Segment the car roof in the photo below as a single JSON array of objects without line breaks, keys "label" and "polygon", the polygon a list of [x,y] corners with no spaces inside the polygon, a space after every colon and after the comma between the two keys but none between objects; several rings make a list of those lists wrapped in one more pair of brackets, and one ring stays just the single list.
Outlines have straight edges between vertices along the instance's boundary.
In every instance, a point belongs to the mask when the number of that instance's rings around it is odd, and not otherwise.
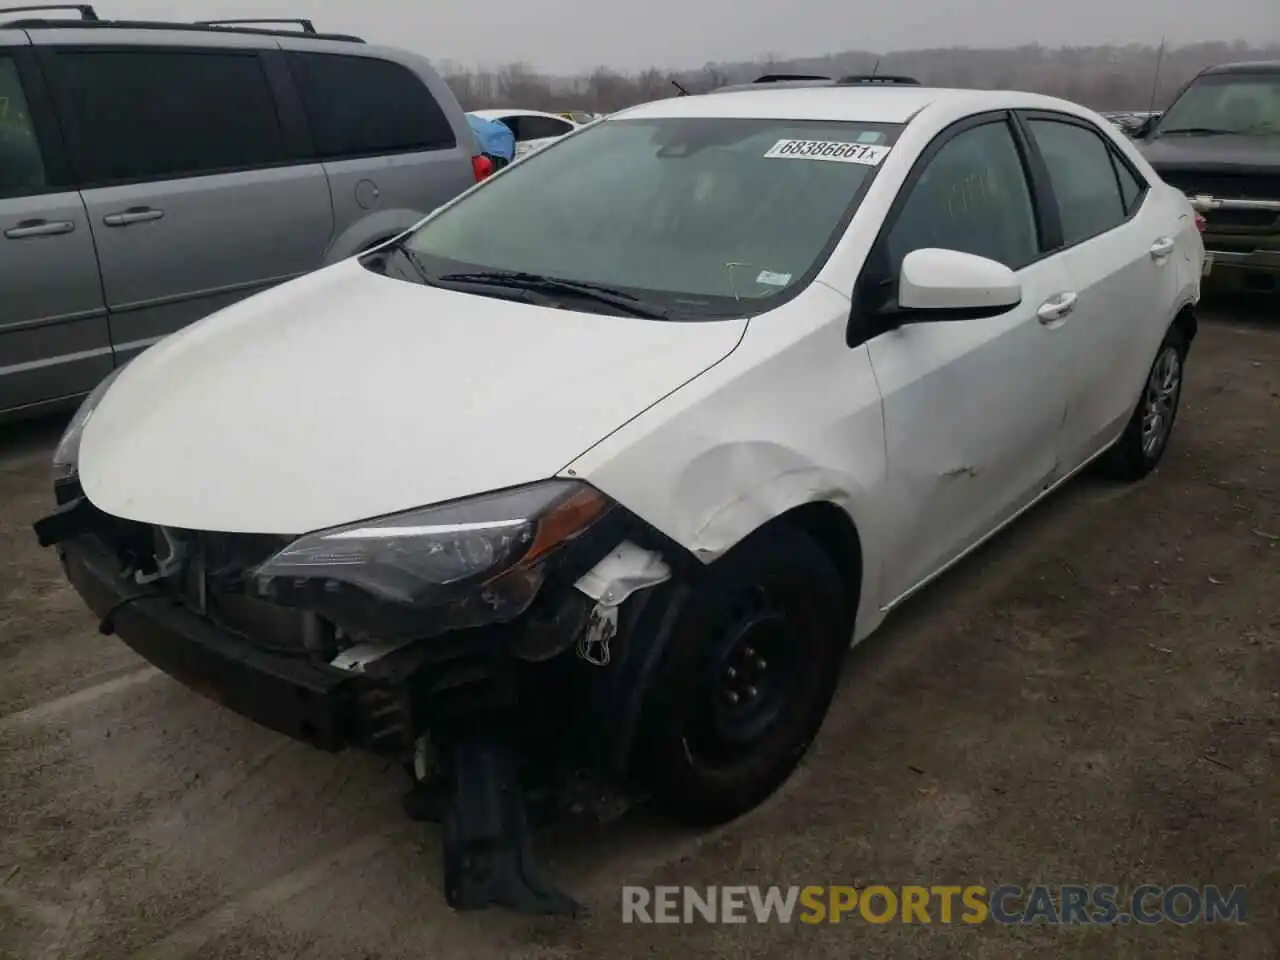
[{"label": "car roof", "polygon": [[940,88],[910,85],[824,86],[777,86],[770,84],[767,89],[735,91],[728,95],[716,92],[657,100],[618,113],[628,119],[697,117],[706,118],[726,117],[792,120],[843,120],[870,123],[906,123],[923,110],[932,106],[962,108],[968,112],[979,112],[985,109],[1037,108],[1078,111],[1079,107],[1055,98],[1020,92]]},{"label": "car roof", "polygon": [[1237,62],[1215,65],[1204,70],[1201,75],[1215,75],[1236,73],[1240,74],[1257,73],[1280,73],[1280,60],[1262,60]]},{"label": "car roof", "polygon": [[560,114],[550,112],[517,108],[510,109],[491,109],[473,110],[468,112],[485,119],[495,119],[501,117],[524,116],[537,116],[563,120],[568,119]]}]

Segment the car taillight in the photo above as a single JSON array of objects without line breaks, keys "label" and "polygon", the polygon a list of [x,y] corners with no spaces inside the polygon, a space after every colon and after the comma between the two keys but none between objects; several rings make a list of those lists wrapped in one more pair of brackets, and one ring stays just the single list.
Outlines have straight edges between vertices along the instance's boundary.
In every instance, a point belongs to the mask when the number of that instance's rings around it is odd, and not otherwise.
[{"label": "car taillight", "polygon": [[1198,212],[1195,215],[1195,224],[1198,231],[1202,233],[1205,231],[1207,222],[1205,217]]},{"label": "car taillight", "polygon": [[483,180],[489,176],[494,172],[494,165],[492,160],[488,156],[482,155],[476,155],[471,158],[474,176],[477,183]]}]

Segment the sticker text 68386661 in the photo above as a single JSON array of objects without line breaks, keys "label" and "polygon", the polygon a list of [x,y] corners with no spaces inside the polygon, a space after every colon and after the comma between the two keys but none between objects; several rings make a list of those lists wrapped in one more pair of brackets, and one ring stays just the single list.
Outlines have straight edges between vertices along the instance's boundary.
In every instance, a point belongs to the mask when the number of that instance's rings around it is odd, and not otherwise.
[{"label": "sticker text 68386661", "polygon": [[783,159],[800,159],[850,163],[871,166],[877,166],[891,150],[888,146],[851,142],[793,139],[780,139],[764,154],[764,158]]}]

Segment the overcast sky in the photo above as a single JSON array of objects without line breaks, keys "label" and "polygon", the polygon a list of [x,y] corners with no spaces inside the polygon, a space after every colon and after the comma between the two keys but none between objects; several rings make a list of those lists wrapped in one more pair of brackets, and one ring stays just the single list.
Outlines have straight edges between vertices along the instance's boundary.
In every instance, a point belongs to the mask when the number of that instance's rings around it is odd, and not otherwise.
[{"label": "overcast sky", "polygon": [[580,72],[602,64],[629,72],[646,67],[685,68],[773,53],[785,58],[859,49],[882,51],[937,46],[1003,46],[1037,42],[1050,46],[1158,41],[1163,32],[1171,43],[1245,39],[1260,43],[1280,41],[1280,0],[497,0],[445,3],[422,0],[95,0],[100,16],[116,18],[202,19],[239,16],[288,16],[313,18],[319,30],[358,33],[369,41],[407,46],[434,59],[472,66],[522,61],[547,72]]}]

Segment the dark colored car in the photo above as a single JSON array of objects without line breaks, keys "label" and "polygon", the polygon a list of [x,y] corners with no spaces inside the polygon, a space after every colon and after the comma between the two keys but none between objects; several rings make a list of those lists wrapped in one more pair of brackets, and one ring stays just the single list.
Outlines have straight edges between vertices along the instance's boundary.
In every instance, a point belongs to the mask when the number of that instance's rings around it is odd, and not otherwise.
[{"label": "dark colored car", "polygon": [[1138,135],[1138,146],[1165,181],[1188,194],[1197,210],[1205,217],[1205,273],[1220,274],[1231,287],[1270,292],[1280,291],[1280,60],[1224,64],[1206,69],[1186,86],[1163,115],[1148,122]]}]

